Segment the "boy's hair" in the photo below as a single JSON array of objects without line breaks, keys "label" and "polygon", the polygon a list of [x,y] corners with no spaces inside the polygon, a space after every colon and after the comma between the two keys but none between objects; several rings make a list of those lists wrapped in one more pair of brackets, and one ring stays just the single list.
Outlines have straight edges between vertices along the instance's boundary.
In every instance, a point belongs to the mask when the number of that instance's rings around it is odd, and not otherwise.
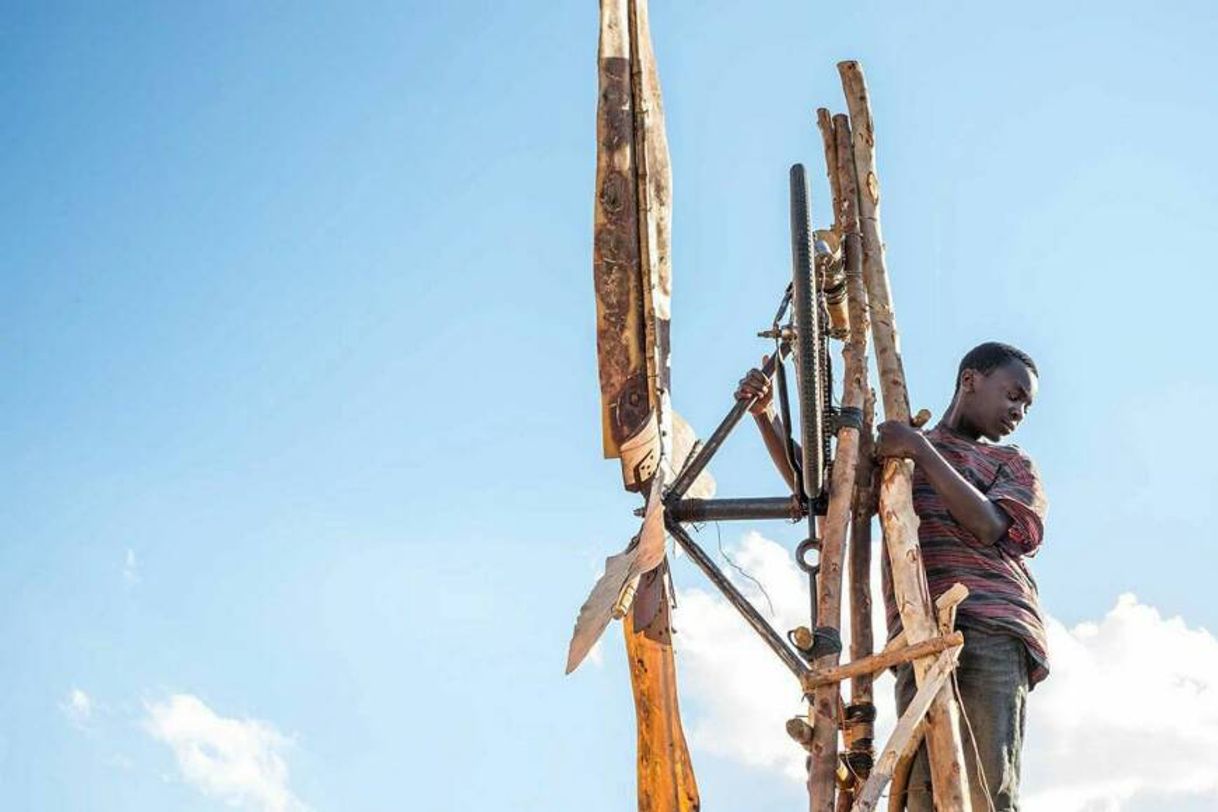
[{"label": "boy's hair", "polygon": [[985,374],[1009,362],[1020,362],[1035,375],[1039,374],[1035,363],[1029,355],[1013,346],[1002,342],[986,342],[977,346],[964,355],[959,365],[956,383],[957,389],[960,385],[963,373],[967,369],[972,369]]}]

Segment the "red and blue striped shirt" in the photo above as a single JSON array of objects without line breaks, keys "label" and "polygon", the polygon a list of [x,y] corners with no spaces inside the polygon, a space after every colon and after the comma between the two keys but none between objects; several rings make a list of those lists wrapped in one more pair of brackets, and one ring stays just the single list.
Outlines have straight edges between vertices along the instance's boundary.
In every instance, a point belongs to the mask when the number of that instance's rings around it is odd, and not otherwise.
[{"label": "red and blue striped shirt", "polygon": [[[1025,560],[1036,553],[1042,542],[1047,502],[1038,472],[1030,457],[1018,447],[976,443],[936,426],[925,435],[947,462],[975,487],[1011,517],[1012,525],[994,545],[984,544],[952,517],[946,505],[922,472],[915,469],[913,481],[914,508],[919,517],[919,539],[932,599],[936,598],[958,581],[967,587],[970,595],[958,608],[957,625],[967,627],[1014,635],[1024,643],[1028,654],[1029,685],[1035,685],[1049,674],[1044,622],[1038,604],[1037,587]],[[887,558],[883,557],[883,585],[890,639],[900,632],[901,624],[893,594]]]}]

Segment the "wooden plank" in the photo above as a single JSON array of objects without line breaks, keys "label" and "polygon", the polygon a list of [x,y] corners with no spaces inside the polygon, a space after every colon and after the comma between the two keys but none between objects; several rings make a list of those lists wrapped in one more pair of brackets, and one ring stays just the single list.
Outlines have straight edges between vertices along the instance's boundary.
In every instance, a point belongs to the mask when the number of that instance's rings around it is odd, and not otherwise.
[{"label": "wooden plank", "polygon": [[[880,226],[880,191],[875,158],[875,131],[865,79],[860,65],[852,60],[838,64],[853,129],[853,154],[859,189],[859,216],[863,247],[863,264],[885,419],[909,423],[911,416]],[[930,597],[917,535],[918,521],[912,502],[912,463],[905,460],[887,460],[883,466],[880,490],[880,521],[891,565],[893,589],[907,639],[913,644],[937,635],[938,628]],[[938,693],[931,707],[927,740],[937,808],[945,812],[970,809],[967,773],[964,766],[963,746],[956,720],[959,711],[949,689]],[[914,673],[920,685],[931,665],[930,659],[914,660]]]}]

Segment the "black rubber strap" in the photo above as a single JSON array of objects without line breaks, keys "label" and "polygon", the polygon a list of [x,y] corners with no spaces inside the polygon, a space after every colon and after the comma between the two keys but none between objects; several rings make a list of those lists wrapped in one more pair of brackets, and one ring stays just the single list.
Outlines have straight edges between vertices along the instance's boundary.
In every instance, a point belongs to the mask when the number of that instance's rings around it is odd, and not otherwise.
[{"label": "black rubber strap", "polygon": [[835,430],[846,427],[862,430],[864,420],[863,415],[863,410],[855,407],[840,407],[833,412],[833,422]]}]

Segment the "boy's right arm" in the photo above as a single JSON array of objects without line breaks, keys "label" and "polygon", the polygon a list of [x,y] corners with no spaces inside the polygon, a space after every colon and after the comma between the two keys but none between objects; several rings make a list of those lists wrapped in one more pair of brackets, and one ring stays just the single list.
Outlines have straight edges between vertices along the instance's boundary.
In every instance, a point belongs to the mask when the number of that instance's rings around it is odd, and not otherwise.
[{"label": "boy's right arm", "polygon": [[[793,492],[795,488],[795,475],[785,448],[785,431],[781,420],[774,411],[772,399],[772,382],[758,368],[750,369],[741,380],[735,393],[736,400],[747,400],[756,398],[750,409],[766,447],[776,467]],[[795,453],[799,453],[797,444]]]}]

